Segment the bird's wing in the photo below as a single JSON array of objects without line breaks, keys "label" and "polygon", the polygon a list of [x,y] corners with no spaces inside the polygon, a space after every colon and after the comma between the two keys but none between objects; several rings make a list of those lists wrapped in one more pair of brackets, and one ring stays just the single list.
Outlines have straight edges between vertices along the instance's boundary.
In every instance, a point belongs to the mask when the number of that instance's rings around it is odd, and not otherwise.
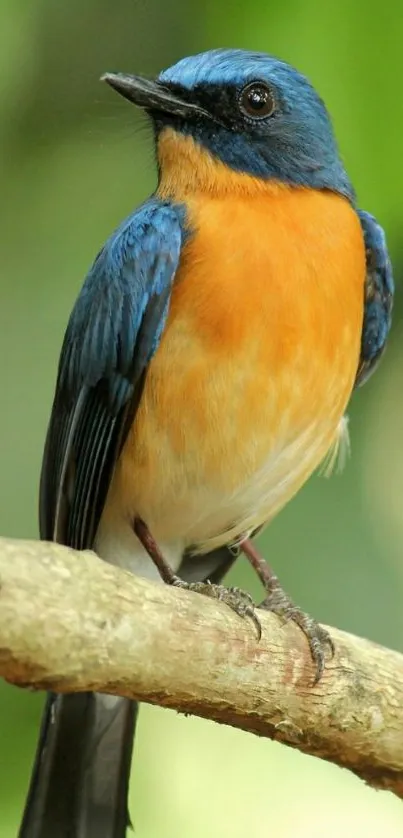
[{"label": "bird's wing", "polygon": [[40,538],[61,542],[77,549],[86,549],[92,546],[115,465],[140,399],[148,364],[158,345],[167,316],[172,285],[178,265],[183,237],[181,209],[153,198],[120,226],[98,255],[88,275],[70,318],[61,353],[54,401],[45,446],[40,483]]},{"label": "bird's wing", "polygon": [[361,351],[355,386],[365,383],[374,370],[385,348],[390,329],[394,290],[393,274],[384,231],[373,216],[359,209],[358,213],[363,231],[366,251],[366,259],[367,269],[364,296],[364,314],[361,345]]}]

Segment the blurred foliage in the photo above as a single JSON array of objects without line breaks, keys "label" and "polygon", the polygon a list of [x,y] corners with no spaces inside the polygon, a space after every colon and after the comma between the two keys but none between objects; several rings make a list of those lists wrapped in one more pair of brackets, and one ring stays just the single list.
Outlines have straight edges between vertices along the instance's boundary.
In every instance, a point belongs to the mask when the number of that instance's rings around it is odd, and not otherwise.
[{"label": "blurred foliage", "polygon": [[[57,361],[66,320],[85,273],[99,247],[118,221],[153,189],[155,182],[151,136],[134,110],[97,82],[102,71],[118,69],[152,74],[185,54],[217,46],[239,46],[270,51],[290,61],[307,73],[323,95],[333,115],[340,144],[362,205],[379,216],[386,228],[396,268],[403,262],[400,239],[403,170],[399,163],[403,119],[401,94],[403,21],[399,0],[325,3],[319,0],[252,0],[236,6],[227,0],[207,0],[196,7],[181,0],[114,0],[73,0],[64,4],[41,0],[0,0],[0,139],[2,155],[0,356],[2,393],[0,421],[0,533],[11,536],[35,536],[38,479],[45,429],[50,410]],[[318,838],[342,835],[398,837],[403,829],[402,805],[388,794],[374,793],[346,772],[246,734],[152,708],[142,708],[134,763],[131,807],[138,838],[227,836]],[[271,526],[263,538],[263,547],[295,599],[319,619],[403,650],[402,479],[401,419],[403,415],[401,313],[398,301],[391,345],[377,375],[354,397],[350,412],[353,456],[343,476],[328,482],[316,476]],[[0,838],[11,838],[16,834],[36,741],[42,698],[3,685],[0,689]],[[230,578],[260,593],[250,572],[241,561]]]}]

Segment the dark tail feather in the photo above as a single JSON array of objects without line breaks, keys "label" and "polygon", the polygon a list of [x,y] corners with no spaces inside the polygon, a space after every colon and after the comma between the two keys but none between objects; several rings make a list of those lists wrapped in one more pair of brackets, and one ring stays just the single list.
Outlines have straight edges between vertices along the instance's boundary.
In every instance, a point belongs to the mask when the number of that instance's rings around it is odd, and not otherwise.
[{"label": "dark tail feather", "polygon": [[127,828],[130,824],[127,800],[133,742],[138,706],[130,700],[97,693],[83,693],[71,695],[48,694],[31,782],[20,832],[18,838],[125,838]]}]

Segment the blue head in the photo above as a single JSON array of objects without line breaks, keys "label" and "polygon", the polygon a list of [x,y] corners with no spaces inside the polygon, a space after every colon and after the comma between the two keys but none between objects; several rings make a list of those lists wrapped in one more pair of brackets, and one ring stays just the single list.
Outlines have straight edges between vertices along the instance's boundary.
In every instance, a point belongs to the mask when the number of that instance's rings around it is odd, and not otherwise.
[{"label": "blue head", "polygon": [[264,179],[274,179],[285,183],[335,191],[353,199],[352,188],[339,156],[330,118],[323,102],[305,77],[288,64],[263,53],[220,49],[185,58],[160,74],[154,83],[134,76],[107,74],[104,78],[124,96],[147,110],[153,121],[157,136],[168,126],[183,135],[190,136],[201,146],[233,170]]}]

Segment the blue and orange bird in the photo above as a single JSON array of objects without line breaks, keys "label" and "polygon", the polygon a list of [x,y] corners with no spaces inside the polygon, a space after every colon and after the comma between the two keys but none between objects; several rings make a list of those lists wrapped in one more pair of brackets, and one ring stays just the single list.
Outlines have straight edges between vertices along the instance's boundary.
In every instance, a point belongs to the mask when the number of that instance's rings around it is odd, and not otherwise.
[{"label": "blue and orange bird", "polygon": [[[62,348],[53,407],[44,454],[40,493],[40,535],[77,549],[94,548],[99,556],[132,572],[219,597],[241,615],[249,615],[260,629],[258,614],[248,594],[222,587],[219,581],[241,550],[248,557],[267,590],[262,606],[296,621],[306,635],[318,679],[332,642],[324,629],[292,604],[250,540],[290,500],[327,455],[342,445],[346,435],[345,409],[354,388],[368,377],[384,348],[390,327],[393,279],[383,230],[372,216],[358,209],[353,189],[340,159],[326,107],[305,77],[285,63],[265,54],[220,49],[184,59],[152,81],[124,74],[105,74],[105,82],[148,114],[154,129],[159,182],[155,194],[118,227],[96,258],[72,312]],[[124,838],[128,821],[127,796],[136,707],[130,700],[92,693],[67,696],[49,695],[20,838]]]}]

